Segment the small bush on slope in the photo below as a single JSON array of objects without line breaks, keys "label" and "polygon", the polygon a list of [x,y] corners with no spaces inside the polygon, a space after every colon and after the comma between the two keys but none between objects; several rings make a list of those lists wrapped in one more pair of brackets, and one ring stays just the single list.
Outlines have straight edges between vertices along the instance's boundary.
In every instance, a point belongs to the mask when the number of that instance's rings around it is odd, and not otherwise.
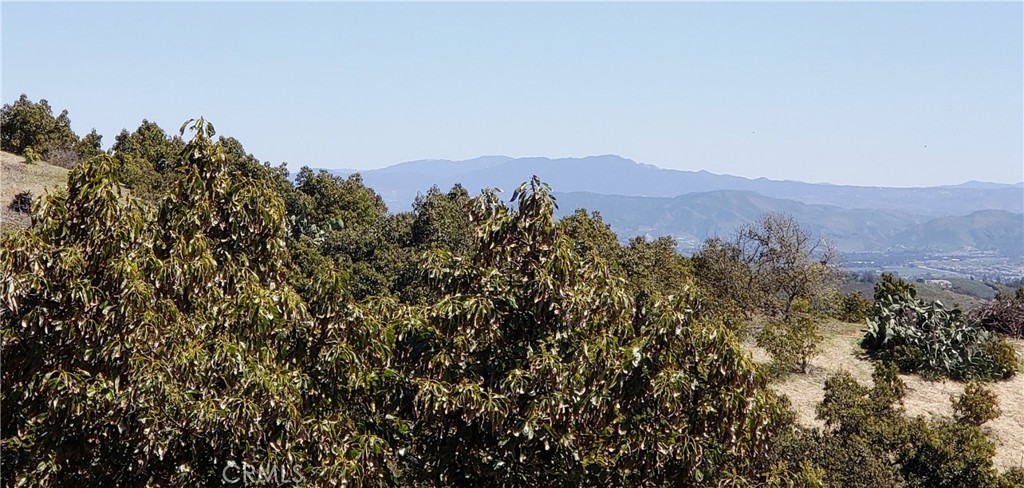
[{"label": "small bush on slope", "polygon": [[902,406],[905,387],[893,365],[877,364],[871,388],[858,384],[849,373],[841,372],[827,378],[824,399],[818,407],[818,418],[824,421],[826,428],[798,430],[779,443],[774,455],[791,463],[809,465],[823,474],[825,486],[885,488],[890,487],[962,487],[999,488],[1015,486],[1020,476],[1012,470],[1001,476],[992,466],[994,446],[979,425],[992,416],[991,392],[977,385],[967,389],[962,397],[953,400],[962,412],[957,419],[939,418],[907,417]]},{"label": "small bush on slope", "polygon": [[876,287],[876,301],[861,346],[875,358],[895,362],[903,372],[916,372],[931,376],[943,376],[958,380],[971,379],[1003,379],[1011,377],[1016,373],[1017,359],[1012,347],[999,337],[971,322],[958,308],[948,309],[939,301],[927,305],[917,298],[912,285],[890,283],[883,279]]}]

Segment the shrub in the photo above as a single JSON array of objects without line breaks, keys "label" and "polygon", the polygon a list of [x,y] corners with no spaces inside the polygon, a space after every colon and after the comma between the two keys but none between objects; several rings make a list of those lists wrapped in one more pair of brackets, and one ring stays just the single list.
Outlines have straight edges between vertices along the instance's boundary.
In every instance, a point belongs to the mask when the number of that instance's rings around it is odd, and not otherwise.
[{"label": "shrub", "polygon": [[28,213],[30,212],[33,196],[30,191],[24,191],[17,194],[9,205],[8,208],[16,212],[24,213]]},{"label": "shrub", "polygon": [[840,372],[827,377],[824,398],[817,408],[817,417],[825,422],[826,428],[821,431],[815,430],[811,442],[803,447],[804,455],[813,458],[815,463],[825,469],[827,486],[897,487],[902,485],[902,475],[894,454],[903,443],[906,419],[901,404],[906,387],[891,364],[876,364],[871,388],[861,385],[848,372]]},{"label": "shrub", "polygon": [[969,321],[959,308],[947,309],[939,300],[927,305],[915,297],[912,286],[908,288],[893,280],[884,280],[884,286],[876,286],[876,301],[872,315],[868,320],[868,329],[861,343],[862,347],[876,358],[895,362],[903,372],[917,372],[930,376],[944,376],[956,379],[1006,379],[1016,374],[1017,360],[1012,348],[999,337]]},{"label": "shrub", "polygon": [[997,418],[1001,413],[998,404],[998,397],[989,389],[977,382],[971,382],[966,386],[963,394],[958,397],[950,397],[957,421],[969,425],[979,426],[990,420]]},{"label": "shrub", "polygon": [[996,335],[995,339],[989,342],[986,347],[986,353],[992,357],[993,364],[993,368],[992,372],[995,377],[1001,379],[1008,379],[1014,376],[1019,369],[1020,363],[1017,353],[1010,344],[1000,339]]},{"label": "shrub", "polygon": [[842,321],[852,323],[862,323],[867,317],[871,310],[872,302],[863,296],[861,293],[854,291],[840,296],[838,302],[835,317]]},{"label": "shrub", "polygon": [[39,161],[43,159],[41,155],[37,151],[30,147],[30,148],[25,149],[23,156],[25,157],[25,163],[33,163]]},{"label": "shrub", "polygon": [[917,294],[915,286],[911,283],[903,280],[891,273],[883,273],[880,280],[875,283],[874,288],[874,299],[876,302],[886,297],[904,297],[910,299],[916,298]]},{"label": "shrub", "polygon": [[1000,477],[998,487],[1001,488],[1024,488],[1024,468],[1020,467],[1012,467],[1005,471]]},{"label": "shrub", "polygon": [[996,447],[977,426],[963,424],[943,419],[927,419],[918,416],[908,423],[907,447],[901,452],[899,458],[902,473],[908,487],[930,488],[993,487],[998,479],[998,474],[991,464]]},{"label": "shrub", "polygon": [[799,366],[800,372],[804,373],[808,371],[808,361],[818,353],[820,344],[823,339],[818,323],[814,316],[810,314],[809,305],[805,300],[797,300],[794,304],[794,311],[786,318],[770,318],[765,326],[757,336],[757,344],[765,349],[773,358],[772,369],[774,373],[786,374]]},{"label": "shrub", "polygon": [[985,389],[977,385],[970,386],[958,402],[964,410],[973,411],[970,421],[939,418],[907,417],[902,406],[905,387],[893,364],[878,363],[875,368],[872,387],[861,385],[847,372],[836,373],[826,380],[824,397],[817,410],[818,416],[826,424],[823,429],[800,429],[782,438],[772,455],[793,465],[809,465],[823,473],[824,486],[891,487],[978,487],[995,488],[1012,487],[1021,477],[1016,473],[999,474],[991,464],[995,446],[977,424],[979,420],[993,417],[999,411],[991,409],[991,398]]}]

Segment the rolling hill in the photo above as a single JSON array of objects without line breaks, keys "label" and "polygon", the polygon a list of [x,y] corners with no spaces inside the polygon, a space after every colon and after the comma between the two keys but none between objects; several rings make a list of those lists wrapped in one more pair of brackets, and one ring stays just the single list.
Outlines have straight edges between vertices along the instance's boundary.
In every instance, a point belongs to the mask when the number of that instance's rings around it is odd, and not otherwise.
[{"label": "rolling hill", "polygon": [[[664,169],[613,155],[552,159],[542,157],[518,158],[487,156],[463,161],[431,160],[413,161],[361,172],[366,183],[380,193],[392,211],[406,211],[417,194],[434,185],[445,189],[459,182],[473,193],[488,186],[509,190],[536,174],[558,192],[585,192],[609,195],[656,197],[674,197],[690,193],[729,190],[755,192],[763,196],[813,204],[835,205],[842,208],[892,210],[933,217],[968,214],[980,210],[1001,210],[1014,213],[1024,213],[1024,186],[973,182],[952,186],[915,188],[866,187],[770,180],[765,178],[751,179],[707,172]],[[335,170],[336,174],[347,175],[351,170]]]},{"label": "rolling hill", "polygon": [[[433,185],[446,189],[459,182],[473,193],[490,186],[509,191],[535,174],[552,186],[559,199],[561,216],[579,208],[596,209],[624,240],[636,235],[671,235],[677,239],[683,252],[692,251],[707,237],[732,233],[739,225],[756,221],[764,212],[784,212],[794,215],[807,229],[835,240],[842,251],[883,251],[889,249],[916,249],[942,252],[958,250],[992,250],[1011,257],[1024,256],[1024,184],[1004,184],[973,181],[951,186],[908,188],[869,187],[744,178],[707,172],[664,169],[611,155],[576,158],[514,158],[503,156],[486,156],[463,161],[418,160],[362,172],[364,183],[378,191],[392,211],[408,210],[416,195]],[[351,170],[333,170],[337,175],[351,174]]]},{"label": "rolling hill", "polygon": [[831,205],[811,204],[767,197],[753,192],[735,191],[715,191],[689,194],[671,198],[615,196],[580,192],[556,193],[560,215],[570,214],[576,207],[599,211],[606,222],[623,237],[642,235],[655,236],[670,235],[676,238],[683,252],[693,251],[708,237],[731,235],[741,225],[756,222],[765,212],[784,212],[792,215],[809,230],[833,239],[843,251],[860,251],[884,249],[889,246],[895,236],[909,226],[922,222],[923,218],[896,211],[879,210],[847,209]]},{"label": "rolling hill", "polygon": [[811,204],[766,197],[753,192],[716,191],[682,195],[674,198],[636,197],[602,195],[582,192],[556,193],[560,215],[570,214],[576,207],[599,211],[604,219],[623,237],[671,235],[676,238],[683,252],[693,251],[708,237],[730,235],[739,226],[755,222],[766,212],[784,212],[792,215],[809,231],[835,241],[840,249],[847,252],[883,250],[897,248],[944,252],[972,249],[996,251],[1005,256],[1019,256],[1024,247],[1024,215],[997,210],[978,211],[966,216],[954,216],[931,218],[890,210],[848,209],[832,205]]},{"label": "rolling hill", "polygon": [[1004,212],[996,210],[982,210],[963,216],[949,216],[933,219],[927,222],[911,226],[896,236],[894,241],[907,247],[939,252],[944,252],[967,248],[995,250],[1006,256],[1024,257],[1024,215]]}]

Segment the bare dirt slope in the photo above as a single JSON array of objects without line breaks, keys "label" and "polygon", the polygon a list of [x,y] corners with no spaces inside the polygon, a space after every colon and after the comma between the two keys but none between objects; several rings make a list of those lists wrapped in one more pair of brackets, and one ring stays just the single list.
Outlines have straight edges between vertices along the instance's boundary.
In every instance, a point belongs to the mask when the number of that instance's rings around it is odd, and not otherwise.
[{"label": "bare dirt slope", "polygon": [[[849,371],[861,384],[870,385],[874,366],[872,362],[861,357],[859,342],[863,334],[863,325],[832,322],[826,325],[826,339],[820,355],[812,360],[812,370],[807,374],[794,374],[782,381],[772,384],[775,390],[788,396],[792,402],[800,423],[809,426],[822,426],[821,422],[815,418],[815,407],[823,398],[824,381],[828,375],[841,370]],[[994,463],[1001,470],[1016,466],[1024,467],[1024,374],[1019,374],[1010,380],[997,382],[987,385],[998,395],[1002,416],[984,425],[997,445]],[[908,415],[924,415],[947,416],[953,415],[949,396],[962,394],[965,384],[952,381],[927,381],[916,375],[900,375],[908,387],[904,405]],[[759,361],[766,361],[767,357],[763,351],[751,345],[754,358]],[[1012,340],[1019,356],[1024,356],[1024,341]]]},{"label": "bare dirt slope", "polygon": [[26,228],[29,224],[30,220],[27,214],[13,211],[9,207],[16,194],[29,190],[36,199],[47,192],[66,185],[69,170],[43,161],[39,161],[32,163],[25,163],[22,157],[6,152],[0,152],[0,230],[5,231]]}]

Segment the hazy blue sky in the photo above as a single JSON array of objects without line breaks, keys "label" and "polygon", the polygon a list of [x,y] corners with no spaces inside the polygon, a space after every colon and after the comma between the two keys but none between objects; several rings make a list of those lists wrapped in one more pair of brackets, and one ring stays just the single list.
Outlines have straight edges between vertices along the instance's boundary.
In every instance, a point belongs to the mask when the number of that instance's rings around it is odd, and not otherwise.
[{"label": "hazy blue sky", "polygon": [[1015,183],[1024,179],[1024,16],[1023,2],[989,4],[967,3],[495,4],[308,4],[274,3],[20,4],[2,3],[2,96],[7,104],[23,93],[69,111],[76,132],[98,128],[107,147],[122,128],[134,129],[145,117],[172,131],[191,116],[206,115],[222,134],[235,136],[260,159],[300,166],[372,168],[407,160],[430,158],[463,159],[486,154],[563,157],[613,153],[657,166],[780,179],[899,186],[957,183],[973,179]]}]

